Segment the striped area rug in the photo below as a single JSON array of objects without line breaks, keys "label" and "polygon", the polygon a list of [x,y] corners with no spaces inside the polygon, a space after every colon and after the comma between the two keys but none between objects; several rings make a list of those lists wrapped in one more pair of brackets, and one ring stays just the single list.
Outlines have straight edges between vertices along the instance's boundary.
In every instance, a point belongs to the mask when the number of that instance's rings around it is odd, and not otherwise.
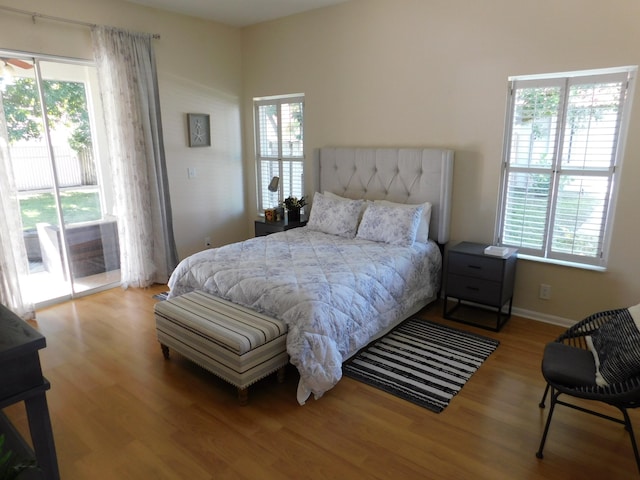
[{"label": "striped area rug", "polygon": [[428,321],[414,318],[404,322],[380,339],[367,346],[343,365],[343,374],[378,388],[438,413],[444,409],[472,375],[499,345],[499,341]]}]

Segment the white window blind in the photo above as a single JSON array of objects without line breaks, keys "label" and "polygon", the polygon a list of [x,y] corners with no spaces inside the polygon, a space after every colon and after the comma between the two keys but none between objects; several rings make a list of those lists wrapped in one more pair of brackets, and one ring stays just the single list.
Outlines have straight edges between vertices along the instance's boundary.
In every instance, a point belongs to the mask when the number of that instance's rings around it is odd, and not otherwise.
[{"label": "white window blind", "polygon": [[[258,166],[258,212],[277,206],[285,198],[291,196],[299,198],[303,196],[304,181],[304,140],[303,136],[304,116],[304,96],[300,95],[254,99],[256,131],[256,155]],[[274,192],[269,191],[268,186],[274,176],[279,177],[278,191]]]},{"label": "white window blind", "polygon": [[617,183],[615,179],[621,165],[632,81],[636,71],[634,67],[606,73],[589,72],[552,76],[511,79],[507,114],[499,214],[496,229],[497,244],[519,248],[520,253],[535,257],[605,267]]}]

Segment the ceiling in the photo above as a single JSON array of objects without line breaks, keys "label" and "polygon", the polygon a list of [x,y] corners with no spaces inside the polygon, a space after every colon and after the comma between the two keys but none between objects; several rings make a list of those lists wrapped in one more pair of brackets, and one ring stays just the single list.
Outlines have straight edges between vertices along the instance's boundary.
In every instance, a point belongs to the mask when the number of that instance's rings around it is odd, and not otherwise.
[{"label": "ceiling", "polygon": [[169,11],[216,21],[231,26],[242,27],[315,9],[346,2],[347,0],[128,0],[130,2]]}]

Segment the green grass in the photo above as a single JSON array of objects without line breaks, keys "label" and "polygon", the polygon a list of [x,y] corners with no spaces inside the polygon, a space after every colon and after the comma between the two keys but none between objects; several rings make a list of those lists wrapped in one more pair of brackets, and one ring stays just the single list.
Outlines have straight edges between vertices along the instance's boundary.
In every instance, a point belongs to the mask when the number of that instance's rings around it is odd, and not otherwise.
[{"label": "green grass", "polygon": [[[99,195],[98,191],[67,191],[60,194],[64,220],[66,224],[73,223],[97,220],[102,218]],[[22,218],[23,230],[35,229],[37,223],[43,222],[57,225],[58,221],[53,193],[40,193],[42,194],[31,195],[20,199],[20,203]]]}]

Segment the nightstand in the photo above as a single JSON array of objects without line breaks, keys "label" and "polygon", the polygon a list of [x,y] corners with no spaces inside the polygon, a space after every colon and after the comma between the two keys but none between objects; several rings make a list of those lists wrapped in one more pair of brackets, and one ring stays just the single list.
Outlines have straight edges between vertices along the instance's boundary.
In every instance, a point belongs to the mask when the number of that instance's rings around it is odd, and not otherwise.
[{"label": "nightstand", "polygon": [[290,221],[287,219],[276,222],[269,222],[263,219],[263,218],[255,220],[255,236],[265,236],[272,233],[281,232],[294,228],[302,227],[307,224],[307,219],[304,215],[297,221]]},{"label": "nightstand", "polygon": [[[511,315],[517,257],[517,249],[510,249],[505,257],[496,256],[485,254],[484,250],[488,245],[469,242],[463,242],[449,249],[445,285],[443,316],[448,319],[459,321],[495,331],[499,331]],[[495,322],[487,323],[482,323],[466,316],[453,316],[463,304],[474,307],[479,306],[497,312]],[[454,305],[449,309],[449,297],[455,300]],[[508,302],[507,312],[503,310]]]}]

